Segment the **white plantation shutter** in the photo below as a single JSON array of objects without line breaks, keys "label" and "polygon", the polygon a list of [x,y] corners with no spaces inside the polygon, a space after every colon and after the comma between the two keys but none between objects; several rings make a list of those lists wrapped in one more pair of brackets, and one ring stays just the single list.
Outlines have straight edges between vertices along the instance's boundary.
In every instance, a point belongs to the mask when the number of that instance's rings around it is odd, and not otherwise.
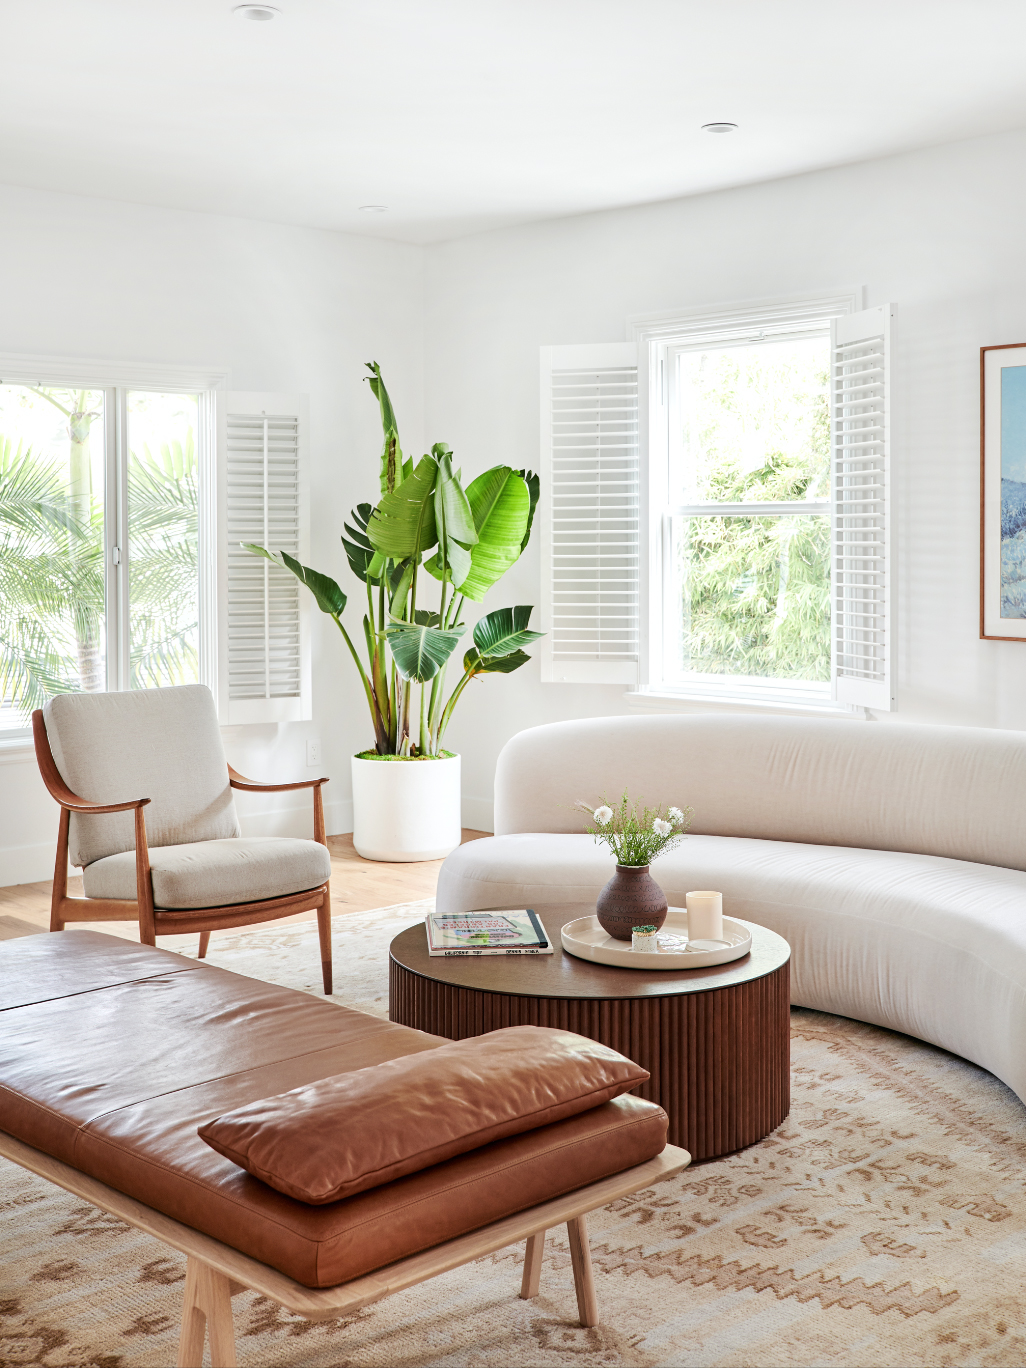
[{"label": "white plantation shutter", "polygon": [[293,575],[242,549],[241,543],[254,543],[308,562],[308,505],[304,457],[306,419],[304,402],[300,396],[227,392],[218,396],[218,457],[220,525],[219,588],[219,698],[221,723],[226,725],[304,720],[310,718],[309,596]]},{"label": "white plantation shutter", "polygon": [[894,307],[886,305],[837,318],[831,328],[832,490],[833,516],[833,695],[840,702],[889,711],[895,706],[895,560],[893,552],[894,519],[890,430],[892,325]]},{"label": "white plantation shutter", "polygon": [[638,372],[636,343],[542,347],[541,364],[541,435],[542,629],[547,633],[541,644],[542,681],[637,684],[639,675],[639,521]]}]

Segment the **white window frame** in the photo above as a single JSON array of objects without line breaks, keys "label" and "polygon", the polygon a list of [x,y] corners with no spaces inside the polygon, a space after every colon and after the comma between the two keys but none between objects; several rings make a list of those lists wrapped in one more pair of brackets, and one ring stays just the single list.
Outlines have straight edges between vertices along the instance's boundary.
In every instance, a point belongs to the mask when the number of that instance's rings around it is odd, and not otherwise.
[{"label": "white window frame", "polygon": [[[199,607],[200,611],[199,678],[218,697],[218,585],[215,571],[218,533],[215,393],[228,387],[229,373],[218,368],[0,353],[0,384],[102,389],[105,399],[105,467],[104,520],[106,687],[109,692],[126,689],[131,670],[128,656],[127,399],[129,391],[197,394],[198,398],[196,445],[202,495],[199,507]],[[0,756],[16,763],[31,750],[29,726],[0,732]]]},{"label": "white window frame", "polygon": [[[671,406],[670,367],[681,352],[815,336],[829,337],[833,320],[863,309],[863,289],[859,288],[639,316],[628,321],[627,339],[637,343],[639,375],[639,446],[648,458],[641,461],[641,564],[640,682],[632,694],[643,707],[646,701],[677,700],[683,704],[708,702],[850,714],[853,706],[831,698],[831,684],[762,680],[754,677],[704,676],[681,682],[665,678],[664,654],[670,515],[683,510],[670,502]],[[799,510],[776,505],[745,506],[745,512],[814,511],[802,502]],[[831,513],[830,496],[817,503],[815,512]],[[712,512],[712,505],[698,511]]]}]

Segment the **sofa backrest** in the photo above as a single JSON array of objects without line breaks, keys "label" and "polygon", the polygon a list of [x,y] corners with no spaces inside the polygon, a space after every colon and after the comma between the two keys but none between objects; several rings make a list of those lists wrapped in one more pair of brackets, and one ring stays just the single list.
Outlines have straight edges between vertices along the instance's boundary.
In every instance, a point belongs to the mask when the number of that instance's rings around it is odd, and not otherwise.
[{"label": "sofa backrest", "polygon": [[[194,685],[159,689],[58,695],[44,707],[44,719],[53,757],[60,774],[73,793],[88,800],[106,803],[142,798],[153,800],[144,810],[148,845],[155,847],[239,836],[240,831],[212,694],[204,685]],[[69,854],[72,864],[80,867],[106,856],[135,848],[133,812],[115,814],[71,816]]]},{"label": "sofa backrest", "polygon": [[665,716],[585,719],[536,727],[514,736],[499,755],[495,787],[495,833],[583,831],[585,818],[570,809],[579,798],[596,807],[603,798],[613,803],[627,787],[633,799],[695,808],[692,832],[922,853],[1026,870],[1026,733],[988,729],[758,716]]}]

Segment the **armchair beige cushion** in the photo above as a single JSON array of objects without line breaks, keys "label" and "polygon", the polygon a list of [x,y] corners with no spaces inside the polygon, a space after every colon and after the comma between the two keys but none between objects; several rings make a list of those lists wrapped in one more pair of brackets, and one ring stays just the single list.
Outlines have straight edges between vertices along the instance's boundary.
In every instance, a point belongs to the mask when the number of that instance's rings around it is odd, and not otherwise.
[{"label": "armchair beige cushion", "polygon": [[[320,778],[273,784],[256,784],[229,770],[211,693],[203,685],[58,697],[32,715],[33,733],[41,777],[61,810],[51,914],[51,931],[62,931],[68,922],[92,920],[91,914],[138,917],[140,938],[152,946],[158,934],[200,933],[199,956],[205,955],[211,931],[312,911],[317,913],[324,993],[332,992],[330,880],[330,859],[326,846]],[[256,792],[312,790],[314,840],[242,838],[232,795],[233,786]],[[84,868],[85,898],[67,896],[68,861]]]},{"label": "armchair beige cushion", "polygon": [[[104,803],[150,797],[145,813],[148,844],[152,848],[239,837],[240,830],[212,695],[204,685],[192,685],[151,690],[57,695],[43,709],[48,739],[57,768],[72,792],[92,801]],[[104,815],[71,815],[68,857],[75,866],[88,866],[111,855],[135,850],[132,812]],[[135,897],[134,876],[131,893],[112,895]]]},{"label": "armchair beige cushion", "polygon": [[[154,906],[165,909],[187,909],[222,906],[269,899],[317,887],[330,879],[330,857],[327,848],[314,841],[289,838],[240,838],[203,841],[187,844],[166,846],[150,850]],[[136,895],[136,867],[134,851],[126,851],[92,862],[83,872],[85,895],[94,898],[134,899]]]}]

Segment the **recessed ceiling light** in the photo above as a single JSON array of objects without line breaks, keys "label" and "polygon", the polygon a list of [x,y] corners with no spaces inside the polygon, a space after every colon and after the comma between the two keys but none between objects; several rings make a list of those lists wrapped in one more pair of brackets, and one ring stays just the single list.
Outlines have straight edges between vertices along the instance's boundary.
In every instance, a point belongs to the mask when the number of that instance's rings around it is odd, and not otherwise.
[{"label": "recessed ceiling light", "polygon": [[233,13],[237,19],[259,22],[267,22],[280,17],[281,11],[277,8],[270,5],[251,3],[244,3],[234,7]]},{"label": "recessed ceiling light", "polygon": [[708,123],[702,126],[702,131],[715,134],[724,134],[736,131],[738,125],[732,122],[719,121]]},{"label": "recessed ceiling light", "polygon": [[372,214],[383,213],[387,211],[388,206],[377,204],[370,204],[366,205],[360,206],[360,212]]}]

